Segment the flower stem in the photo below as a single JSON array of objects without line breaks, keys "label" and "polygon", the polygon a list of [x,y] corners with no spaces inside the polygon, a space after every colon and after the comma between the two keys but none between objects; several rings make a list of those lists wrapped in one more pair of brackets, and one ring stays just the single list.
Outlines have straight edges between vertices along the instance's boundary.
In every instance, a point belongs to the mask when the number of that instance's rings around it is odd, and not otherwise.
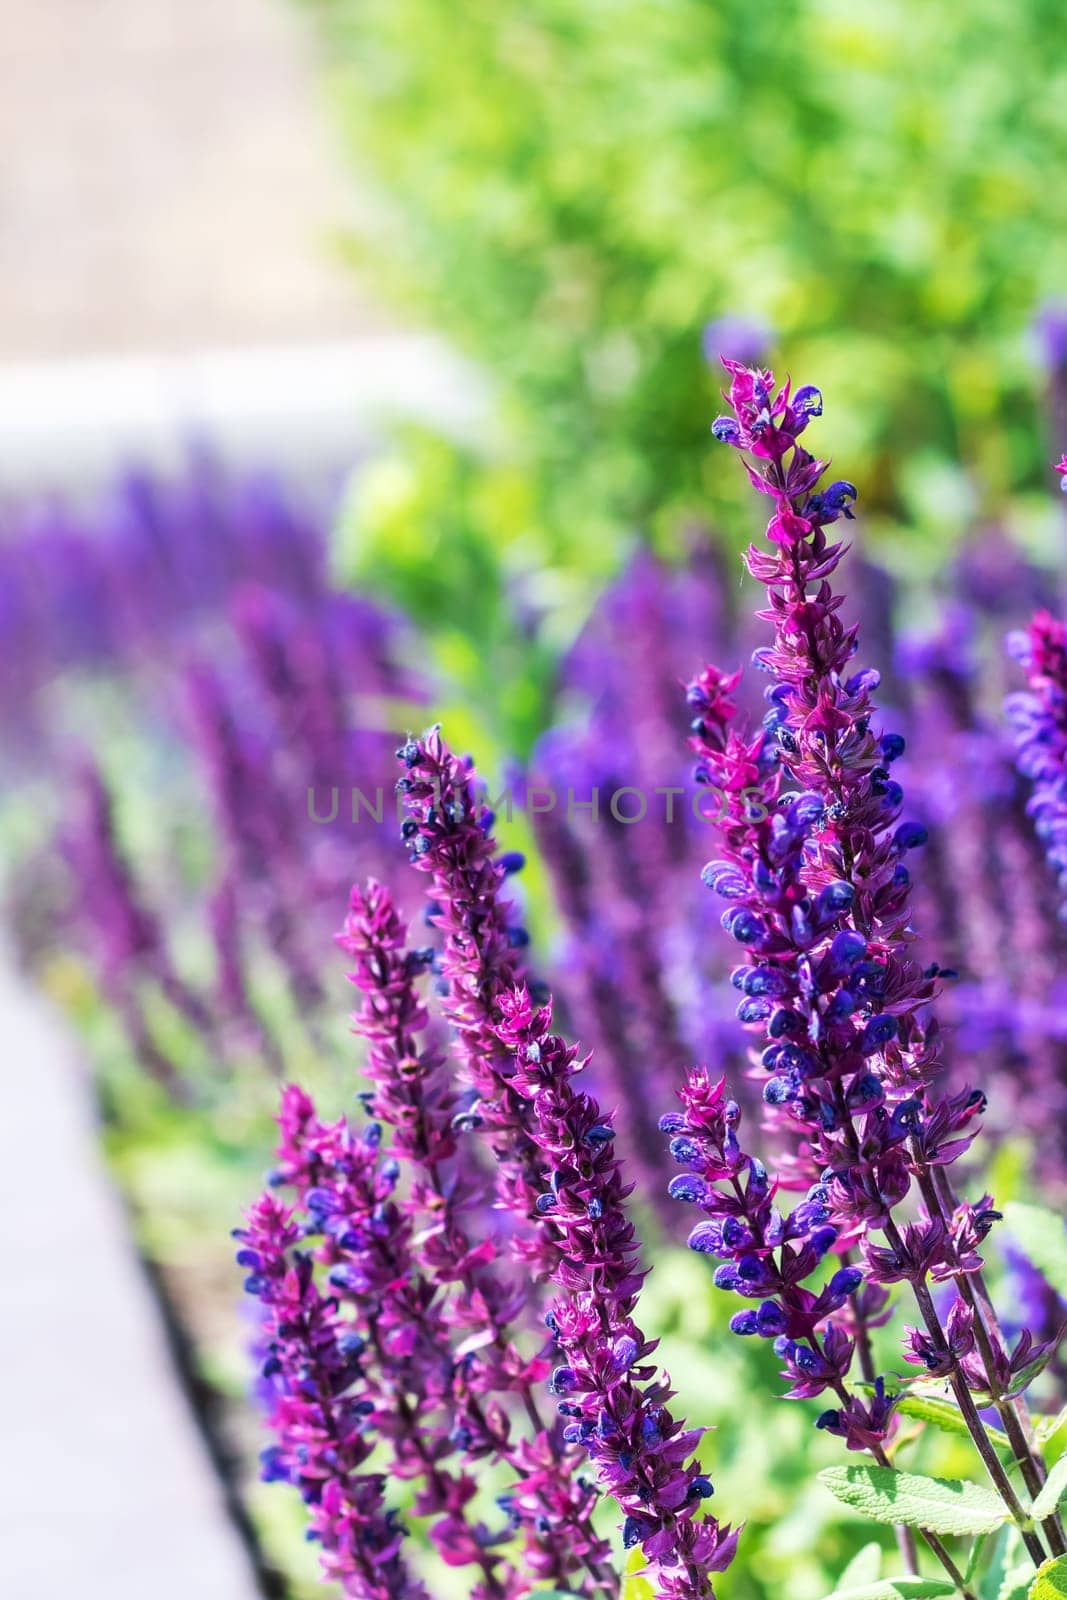
[{"label": "flower stem", "polygon": [[[954,1273],[954,1281],[961,1296],[972,1312],[975,1338],[987,1377],[989,1392],[1001,1420],[1027,1489],[1033,1497],[1039,1493],[1046,1476],[1044,1465],[1027,1436],[1029,1429],[1029,1412],[1024,1410],[1025,1423],[1014,1400],[1004,1395],[997,1376],[996,1359],[992,1333],[986,1318],[988,1311],[995,1325],[995,1312],[980,1273],[970,1274],[962,1272]],[[938,1216],[948,1227],[950,1207],[929,1169],[919,1170],[920,1187],[932,1216]],[[1067,1551],[1063,1526],[1058,1514],[1054,1512],[1040,1523],[1052,1555],[1064,1555]]]},{"label": "flower stem", "polygon": [[[1029,1516],[1007,1474],[988,1435],[962,1372],[956,1364],[948,1377],[964,1421],[991,1480],[1017,1526],[1028,1553],[1038,1566],[1046,1558],[1046,1553],[1037,1535],[1029,1525]],[[912,1279],[911,1283],[921,1314],[930,1335],[940,1348],[947,1348],[947,1343],[934,1302],[927,1286],[921,1279]],[[886,1217],[883,1230],[892,1247],[903,1255],[905,1251],[904,1243],[892,1218]]]}]

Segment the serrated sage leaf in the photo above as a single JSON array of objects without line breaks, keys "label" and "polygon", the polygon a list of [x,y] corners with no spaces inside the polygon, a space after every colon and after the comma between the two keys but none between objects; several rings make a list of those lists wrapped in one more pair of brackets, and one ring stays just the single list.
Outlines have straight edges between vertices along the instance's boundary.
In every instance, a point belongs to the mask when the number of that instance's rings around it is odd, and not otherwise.
[{"label": "serrated sage leaf", "polygon": [[1063,1453],[1051,1468],[1045,1483],[1033,1501],[1032,1512],[1035,1520],[1040,1520],[1052,1514],[1067,1492],[1067,1453]]},{"label": "serrated sage leaf", "polygon": [[1007,1202],[1003,1208],[1005,1225],[1017,1242],[1025,1255],[1039,1270],[1053,1289],[1063,1298],[1067,1300],[1067,1234],[1062,1216],[1038,1206],[1021,1202]]},{"label": "serrated sage leaf", "polygon": [[896,1578],[882,1578],[871,1583],[837,1590],[826,1600],[934,1600],[957,1593],[955,1585],[945,1579],[901,1576]]},{"label": "serrated sage leaf", "polygon": [[1007,1509],[993,1492],[981,1486],[959,1480],[926,1477],[877,1466],[854,1466],[826,1468],[817,1476],[836,1498],[877,1522],[894,1525],[903,1524],[940,1534],[957,1535],[980,1534],[993,1531],[1007,1520]]},{"label": "serrated sage leaf", "polygon": [[1047,1561],[1039,1567],[1029,1592],[1028,1600],[1060,1600],[1067,1595],[1067,1556],[1063,1556]]}]

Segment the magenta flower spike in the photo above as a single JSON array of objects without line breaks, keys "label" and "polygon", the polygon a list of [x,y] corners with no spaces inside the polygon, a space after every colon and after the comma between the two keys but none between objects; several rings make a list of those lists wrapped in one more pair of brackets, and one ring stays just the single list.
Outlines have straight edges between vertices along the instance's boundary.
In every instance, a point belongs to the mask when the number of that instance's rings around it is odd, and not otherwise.
[{"label": "magenta flower spike", "polygon": [[[502,890],[507,875],[522,866],[522,857],[499,854],[492,832],[493,815],[483,797],[472,764],[454,756],[435,727],[423,740],[409,739],[397,754],[406,770],[398,785],[408,814],[402,829],[413,867],[430,876],[431,924],[440,931],[441,1009],[452,1028],[460,1078],[467,1092],[453,1125],[461,1132],[483,1131],[497,1160],[496,1191],[498,1205],[522,1221],[531,1219],[540,1186],[541,1159],[528,1127],[523,1103],[510,1081],[510,1063],[496,1032],[500,1002],[522,974],[519,953],[528,940]],[[541,1281],[553,1272],[557,1253],[543,1231],[520,1227],[513,1248],[526,1267]]]},{"label": "magenta flower spike", "polygon": [[[365,1097],[370,1111],[390,1124],[395,1136],[391,1154],[409,1166],[412,1179],[407,1199],[398,1203],[420,1227],[417,1266],[427,1283],[435,1286],[441,1319],[451,1329],[460,1359],[455,1368],[449,1441],[470,1462],[496,1455],[512,1469],[516,1480],[502,1500],[512,1527],[524,1540],[522,1570],[563,1587],[611,1578],[604,1564],[608,1551],[589,1521],[595,1494],[574,1468],[582,1453],[567,1446],[556,1427],[541,1420],[537,1393],[550,1368],[541,1351],[525,1355],[520,1347],[531,1328],[528,1286],[502,1269],[501,1246],[488,1209],[491,1193],[476,1165],[452,1160],[456,1152],[456,1099],[443,1075],[443,1058],[417,1041],[430,1019],[415,987],[433,952],[408,950],[406,928],[387,890],[373,881],[363,890],[353,888],[348,917],[338,943],[356,963],[350,978],[365,997],[354,1026],[370,1042],[367,1073],[376,1087]],[[454,1527],[445,1547],[437,1529],[433,1536],[445,1559],[455,1561],[471,1541]],[[509,1395],[519,1404],[529,1428],[513,1428],[502,1405]]]},{"label": "magenta flower spike", "polygon": [[241,1244],[237,1262],[249,1271],[246,1287],[263,1306],[263,1333],[268,1353],[264,1371],[275,1392],[268,1418],[277,1443],[264,1455],[264,1477],[294,1483],[307,1503],[311,1536],[321,1544],[323,1576],[338,1583],[349,1600],[430,1600],[426,1588],[410,1574],[400,1553],[405,1531],[397,1515],[385,1509],[386,1476],[367,1467],[375,1445],[366,1423],[375,1406],[365,1393],[361,1360],[365,1342],[342,1320],[336,1299],[324,1297],[315,1282],[311,1257],[296,1248],[304,1235],[291,1210],[267,1194],[249,1210],[246,1226],[235,1233]]},{"label": "magenta flower spike", "polygon": [[513,1060],[512,1085],[528,1107],[529,1125],[544,1166],[543,1189],[535,1210],[559,1243],[558,1294],[547,1317],[560,1359],[549,1383],[565,1422],[564,1440],[589,1452],[600,1482],[623,1510],[623,1546],[641,1545],[655,1573],[659,1594],[672,1600],[712,1600],[711,1573],[724,1570],[733,1556],[738,1536],[709,1516],[696,1516],[713,1487],[691,1455],[704,1430],[688,1430],[670,1414],[671,1386],[650,1361],[657,1344],[645,1338],[633,1317],[642,1281],[637,1237],[624,1205],[630,1192],[614,1152],[614,1129],[593,1097],[576,1089],[573,1080],[587,1063],[551,1029],[551,1006],[535,1007],[524,985],[501,997],[498,1036]]},{"label": "magenta flower spike", "polygon": [[[720,1258],[716,1284],[758,1304],[732,1319],[739,1334],[773,1337],[796,1399],[833,1389],[840,1404],[821,1413],[817,1424],[884,1463],[894,1404],[874,1369],[868,1330],[884,1317],[887,1283],[910,1283],[924,1328],[907,1332],[906,1357],[946,1377],[976,1447],[1030,1554],[1040,1560],[1041,1540],[1026,1527],[1026,1511],[987,1436],[972,1393],[991,1396],[1031,1494],[1043,1477],[1015,1403],[1011,1365],[981,1274],[980,1244],[998,1216],[987,1196],[974,1207],[957,1201],[947,1170],[971,1142],[986,1097],[979,1092],[937,1093],[938,1035],[927,1010],[947,972],[914,960],[908,852],[926,842],[926,829],[901,817],[904,795],[890,771],[904,740],[875,726],[878,673],[851,668],[858,632],[841,621],[843,598],[831,581],[846,551],[825,530],[850,512],[857,490],[843,479],[819,488],[826,466],[797,442],[823,403],[813,387],[776,389],[772,374],[727,360],[731,413],[712,424],[715,437],[749,454],[748,478],[771,503],[765,546],[750,546],[745,566],[768,592],[760,617],[774,628],[773,643],[753,658],[771,678],[763,727],[755,734],[737,732],[732,694],[737,682],[711,667],[689,687],[698,778],[721,794],[720,858],[704,867],[704,882],[728,902],[721,923],[746,953],[732,980],[741,994],[738,1017],[753,1038],[753,1063],[767,1074],[763,1094],[768,1126],[787,1142],[777,1183],[737,1145],[738,1109],[706,1074],[694,1073],[682,1093],[683,1112],[663,1119],[674,1157],[688,1172],[671,1189],[709,1218],[690,1234],[691,1247]],[[799,1284],[829,1250],[843,1262],[817,1293]],[[770,1202],[780,1186],[808,1189],[804,1203],[785,1214]],[[930,1285],[952,1282],[958,1295],[944,1324]],[[870,1391],[861,1400],[844,1381],[855,1351]],[[902,1228],[894,1213],[915,1187],[919,1215]],[[1064,1547],[1055,1518],[1045,1531],[1053,1554]]]},{"label": "magenta flower spike", "polygon": [[[1067,905],[1067,626],[1047,611],[1038,611],[1026,629],[1009,636],[1008,649],[1026,673],[1027,688],[1010,696],[1005,707],[1015,735],[1016,761],[1020,772],[1033,786],[1027,809],[1064,898],[1060,914],[1063,919]],[[1067,456],[1057,470],[1067,474]]]}]

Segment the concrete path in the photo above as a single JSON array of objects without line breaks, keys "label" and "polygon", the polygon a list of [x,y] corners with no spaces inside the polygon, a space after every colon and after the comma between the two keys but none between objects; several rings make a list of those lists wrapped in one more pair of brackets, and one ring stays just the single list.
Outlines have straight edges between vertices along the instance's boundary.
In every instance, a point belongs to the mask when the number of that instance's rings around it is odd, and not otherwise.
[{"label": "concrete path", "polygon": [[18,982],[0,958],[0,1210],[5,1236],[0,1300],[0,1592],[14,1600],[249,1600],[257,1593],[242,1547],[226,1515],[213,1470],[176,1383],[153,1302],[132,1253],[123,1218],[97,1152],[90,1105],[67,1035],[43,1005]]},{"label": "concrete path", "polygon": [[336,240],[361,206],[335,126],[324,105],[312,7],[285,0],[3,0],[0,46],[0,359],[25,360],[158,350],[174,353],[203,346],[350,337],[382,322],[342,261]]}]

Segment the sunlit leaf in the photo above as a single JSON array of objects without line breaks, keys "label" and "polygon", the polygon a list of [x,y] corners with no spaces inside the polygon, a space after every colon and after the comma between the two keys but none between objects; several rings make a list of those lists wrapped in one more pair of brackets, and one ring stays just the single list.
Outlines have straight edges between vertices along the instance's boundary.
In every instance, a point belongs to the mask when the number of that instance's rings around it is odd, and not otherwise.
[{"label": "sunlit leaf", "polygon": [[826,1468],[818,1478],[838,1499],[879,1523],[908,1525],[941,1534],[958,1535],[987,1533],[1002,1525],[1008,1517],[1002,1501],[991,1491],[979,1485],[958,1480],[927,1477],[875,1466],[853,1466]]}]

